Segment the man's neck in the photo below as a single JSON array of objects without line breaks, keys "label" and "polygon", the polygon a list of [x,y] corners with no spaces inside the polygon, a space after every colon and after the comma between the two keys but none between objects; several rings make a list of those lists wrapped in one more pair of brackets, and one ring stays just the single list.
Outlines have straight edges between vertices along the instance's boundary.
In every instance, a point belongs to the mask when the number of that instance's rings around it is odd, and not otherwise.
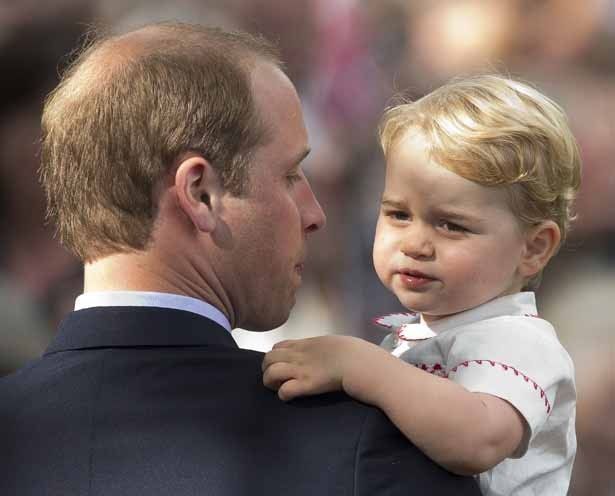
[{"label": "man's neck", "polygon": [[167,293],[191,297],[207,302],[220,310],[229,320],[233,326],[234,317],[221,300],[205,281],[201,284],[194,283],[195,277],[184,277],[181,270],[169,266],[149,252],[138,252],[134,253],[123,253],[111,255],[86,264],[84,268],[84,293],[118,291],[133,291]]}]

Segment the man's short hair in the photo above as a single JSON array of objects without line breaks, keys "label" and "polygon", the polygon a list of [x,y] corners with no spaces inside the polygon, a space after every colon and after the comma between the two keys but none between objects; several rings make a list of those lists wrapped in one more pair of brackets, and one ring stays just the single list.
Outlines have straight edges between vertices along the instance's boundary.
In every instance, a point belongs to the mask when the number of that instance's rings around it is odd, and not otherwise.
[{"label": "man's short hair", "polygon": [[[545,220],[553,220],[559,227],[563,242],[574,218],[573,203],[580,185],[581,163],[578,147],[563,110],[555,103],[530,85],[498,75],[478,75],[470,78],[457,78],[414,102],[398,105],[385,112],[380,125],[380,141],[386,157],[405,132],[418,132],[426,138],[430,157],[440,165],[465,178],[481,185],[506,188],[511,209],[524,229]],[[535,289],[541,280],[539,274],[527,282],[526,289]]]},{"label": "man's short hair", "polygon": [[120,36],[98,36],[85,47],[65,72],[59,85],[47,98],[42,117],[42,143],[40,177],[48,200],[48,218],[56,223],[59,236],[64,245],[85,262],[115,253],[145,249],[150,241],[156,215],[155,188],[187,152],[198,152],[218,171],[223,187],[236,196],[244,194],[249,182],[248,169],[251,152],[267,140],[267,132],[258,114],[251,91],[250,72],[256,60],[264,60],[281,67],[277,49],[265,39],[248,34],[189,24],[166,22],[152,25]]}]

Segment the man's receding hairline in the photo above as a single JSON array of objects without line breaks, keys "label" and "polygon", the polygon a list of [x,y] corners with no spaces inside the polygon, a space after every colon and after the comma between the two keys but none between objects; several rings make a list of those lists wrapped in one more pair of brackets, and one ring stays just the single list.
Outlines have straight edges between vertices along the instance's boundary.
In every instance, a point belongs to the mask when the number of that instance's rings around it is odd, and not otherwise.
[{"label": "man's receding hairline", "polygon": [[249,47],[218,40],[213,32],[209,38],[206,33],[182,28],[190,28],[189,24],[166,22],[146,25],[128,32],[110,35],[105,33],[98,35],[94,34],[94,42],[83,51],[84,58],[78,62],[74,76],[86,78],[99,83],[111,78],[129,64],[140,60],[156,52],[161,48],[168,49],[170,43],[181,49],[182,45],[186,47],[200,45],[205,49],[209,46],[218,48],[222,45],[228,45],[228,49],[232,49],[238,68],[244,71],[247,80],[251,80],[251,72],[258,63],[269,62],[281,69],[281,62],[274,57],[270,59],[267,55]]},{"label": "man's receding hairline", "polygon": [[131,62],[137,60],[149,51],[153,51],[158,44],[150,43],[157,39],[151,36],[143,37],[146,27],[126,34],[96,37],[91,45],[87,46],[78,61],[71,79],[84,80],[85,87],[100,87],[100,83],[111,78],[124,67]]}]

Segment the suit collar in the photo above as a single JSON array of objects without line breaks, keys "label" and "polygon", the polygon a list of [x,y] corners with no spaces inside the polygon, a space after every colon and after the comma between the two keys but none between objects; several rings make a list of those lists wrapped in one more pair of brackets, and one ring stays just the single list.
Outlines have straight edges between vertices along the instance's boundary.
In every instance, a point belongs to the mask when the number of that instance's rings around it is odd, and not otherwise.
[{"label": "suit collar", "polygon": [[162,346],[206,346],[211,345],[237,348],[237,345],[228,331],[215,322],[197,314],[181,310],[152,307],[95,307],[72,312],[61,323],[56,336],[48,348],[46,354],[62,351],[81,349],[147,346],[153,347]]},{"label": "suit collar", "polygon": [[216,307],[203,300],[183,295],[148,291],[103,291],[101,292],[88,292],[77,297],[74,310],[96,307],[117,307],[121,306],[138,307],[145,306],[189,311],[203,316],[218,323],[230,332],[231,328],[228,318]]}]

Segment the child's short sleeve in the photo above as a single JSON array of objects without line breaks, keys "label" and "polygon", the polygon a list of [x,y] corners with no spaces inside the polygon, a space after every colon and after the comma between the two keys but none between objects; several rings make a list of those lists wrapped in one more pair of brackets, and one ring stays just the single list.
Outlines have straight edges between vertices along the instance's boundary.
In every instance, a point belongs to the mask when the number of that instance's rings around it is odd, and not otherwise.
[{"label": "child's short sleeve", "polygon": [[566,382],[573,382],[574,371],[571,359],[556,337],[552,326],[544,320],[531,317],[503,316],[472,324],[472,328],[464,330],[452,336],[446,359],[448,377],[470,391],[490,394],[506,400],[518,410],[527,422],[528,429],[521,445],[514,456],[519,457],[525,453],[528,445],[550,414],[558,391],[574,391],[574,388],[560,388]]}]

